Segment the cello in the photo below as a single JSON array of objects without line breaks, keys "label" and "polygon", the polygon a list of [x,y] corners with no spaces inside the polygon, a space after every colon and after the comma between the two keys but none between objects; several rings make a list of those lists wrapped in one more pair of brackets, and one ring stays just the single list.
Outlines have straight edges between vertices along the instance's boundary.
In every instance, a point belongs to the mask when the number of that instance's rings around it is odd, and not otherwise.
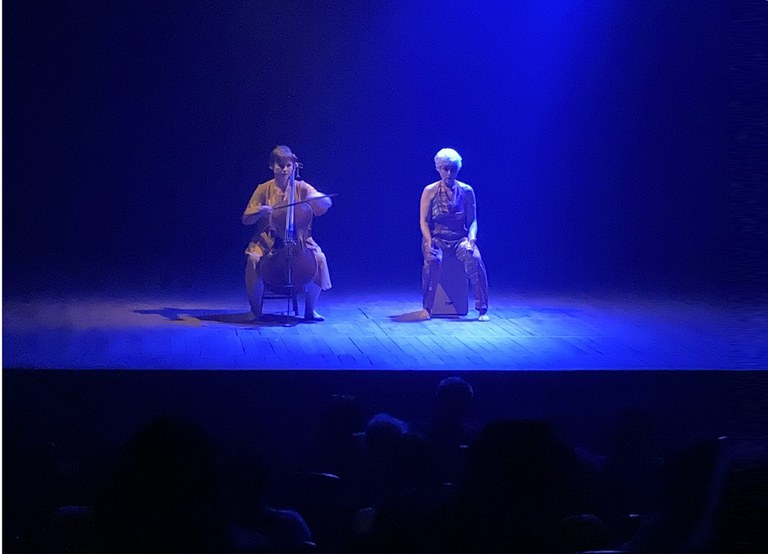
[{"label": "cello", "polygon": [[301,164],[294,160],[288,184],[288,202],[273,206],[271,228],[283,231],[282,236],[276,233],[274,246],[262,259],[259,264],[261,276],[266,287],[276,294],[293,296],[312,280],[317,271],[317,262],[313,252],[306,247],[306,240],[312,220],[313,213],[306,201],[296,201],[295,184]]}]

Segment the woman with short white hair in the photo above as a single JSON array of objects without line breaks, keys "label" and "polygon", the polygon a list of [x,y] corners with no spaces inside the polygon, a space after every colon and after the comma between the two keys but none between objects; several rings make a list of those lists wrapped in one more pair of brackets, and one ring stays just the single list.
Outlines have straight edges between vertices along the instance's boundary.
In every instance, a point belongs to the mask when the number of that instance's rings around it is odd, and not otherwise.
[{"label": "woman with short white hair", "polygon": [[472,286],[479,321],[488,321],[488,286],[486,269],[476,244],[478,226],[477,222],[475,193],[471,186],[456,179],[458,173],[462,166],[462,158],[456,150],[449,148],[442,148],[434,157],[435,167],[440,176],[440,180],[426,186],[422,192],[420,204],[420,224],[423,240],[422,250],[424,258],[423,273],[423,310],[420,315],[424,319],[430,319],[436,291],[441,276],[443,256],[445,252],[455,256],[463,265]]}]

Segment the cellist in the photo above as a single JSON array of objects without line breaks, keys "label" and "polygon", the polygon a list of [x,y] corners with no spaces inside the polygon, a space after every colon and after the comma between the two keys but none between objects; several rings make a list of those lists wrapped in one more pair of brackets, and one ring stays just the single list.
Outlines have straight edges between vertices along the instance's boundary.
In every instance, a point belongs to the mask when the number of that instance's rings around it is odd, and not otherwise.
[{"label": "cellist", "polygon": [[[297,158],[288,146],[277,146],[272,150],[269,160],[269,166],[273,172],[274,178],[257,186],[242,216],[242,224],[247,225],[256,225],[254,235],[245,252],[247,256],[245,273],[246,289],[252,313],[257,321],[261,316],[262,297],[264,290],[264,283],[260,275],[259,266],[262,257],[269,253],[275,243],[275,238],[281,231],[272,225],[272,215],[275,211],[275,207],[287,204],[289,199],[289,186],[297,167]],[[324,321],[324,317],[318,313],[316,309],[320,292],[331,288],[330,276],[325,256],[320,247],[311,237],[311,224],[303,235],[305,247],[314,254],[317,265],[317,271],[314,277],[305,287],[306,296],[304,318],[309,321]],[[295,178],[295,201],[306,201],[314,216],[323,215],[332,205],[331,198],[319,192],[307,182]]]}]

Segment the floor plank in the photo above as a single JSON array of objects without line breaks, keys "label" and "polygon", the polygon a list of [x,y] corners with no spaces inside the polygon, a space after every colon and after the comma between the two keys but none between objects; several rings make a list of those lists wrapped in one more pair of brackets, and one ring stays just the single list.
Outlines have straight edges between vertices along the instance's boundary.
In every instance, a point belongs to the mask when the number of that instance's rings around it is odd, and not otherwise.
[{"label": "floor plank", "polygon": [[[5,301],[3,315],[3,364],[7,368],[192,369],[360,369],[493,370],[536,369],[739,369],[744,367],[730,354],[726,330],[730,318],[722,307],[671,300],[617,299],[608,297],[495,295],[489,322],[477,322],[472,316],[415,321],[413,316],[419,309],[419,297],[413,292],[353,292],[324,294],[322,309],[326,322],[306,323],[295,317],[272,314],[264,322],[253,322],[240,291],[212,295],[187,294],[183,291],[127,298],[101,291],[98,297]],[[764,364],[766,355],[764,348],[753,363]]]}]

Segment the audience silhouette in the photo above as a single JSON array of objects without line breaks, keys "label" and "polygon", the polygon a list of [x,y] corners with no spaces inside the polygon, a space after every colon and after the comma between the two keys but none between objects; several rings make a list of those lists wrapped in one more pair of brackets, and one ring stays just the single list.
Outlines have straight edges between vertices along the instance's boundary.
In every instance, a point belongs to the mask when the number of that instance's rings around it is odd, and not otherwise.
[{"label": "audience silhouette", "polygon": [[440,382],[436,391],[432,418],[424,432],[425,438],[437,463],[440,477],[445,483],[455,483],[458,478],[464,459],[466,449],[476,436],[478,430],[468,421],[468,415],[474,396],[473,387],[461,377],[449,377]]},{"label": "audience silhouette", "polygon": [[171,417],[163,416],[148,423],[128,442],[104,495],[96,505],[97,537],[96,547],[99,552],[124,553],[148,552],[167,553],[209,553],[227,551],[226,529],[218,494],[215,446],[197,425]]},{"label": "audience silhouette", "polygon": [[[198,424],[168,415],[151,420],[125,443],[105,481],[93,463],[73,459],[73,445],[63,448],[27,439],[23,422],[6,434],[5,471],[22,478],[5,482],[4,548],[9,552],[39,553],[304,553],[517,553],[570,554],[590,552],[718,553],[762,551],[768,542],[760,515],[766,487],[757,485],[768,466],[760,456],[748,463],[733,457],[726,438],[705,438],[665,452],[657,442],[652,417],[641,409],[629,409],[610,422],[611,442],[603,456],[567,444],[556,435],[549,421],[538,419],[492,419],[474,426],[469,413],[477,401],[472,385],[458,376],[440,380],[431,399],[431,412],[425,423],[413,423],[381,411],[366,419],[364,404],[348,394],[332,394],[305,445],[286,445],[286,451],[308,453],[290,470],[276,467],[268,449],[252,446],[259,441],[214,443]],[[753,516],[744,520],[733,516],[745,506]]]}]

